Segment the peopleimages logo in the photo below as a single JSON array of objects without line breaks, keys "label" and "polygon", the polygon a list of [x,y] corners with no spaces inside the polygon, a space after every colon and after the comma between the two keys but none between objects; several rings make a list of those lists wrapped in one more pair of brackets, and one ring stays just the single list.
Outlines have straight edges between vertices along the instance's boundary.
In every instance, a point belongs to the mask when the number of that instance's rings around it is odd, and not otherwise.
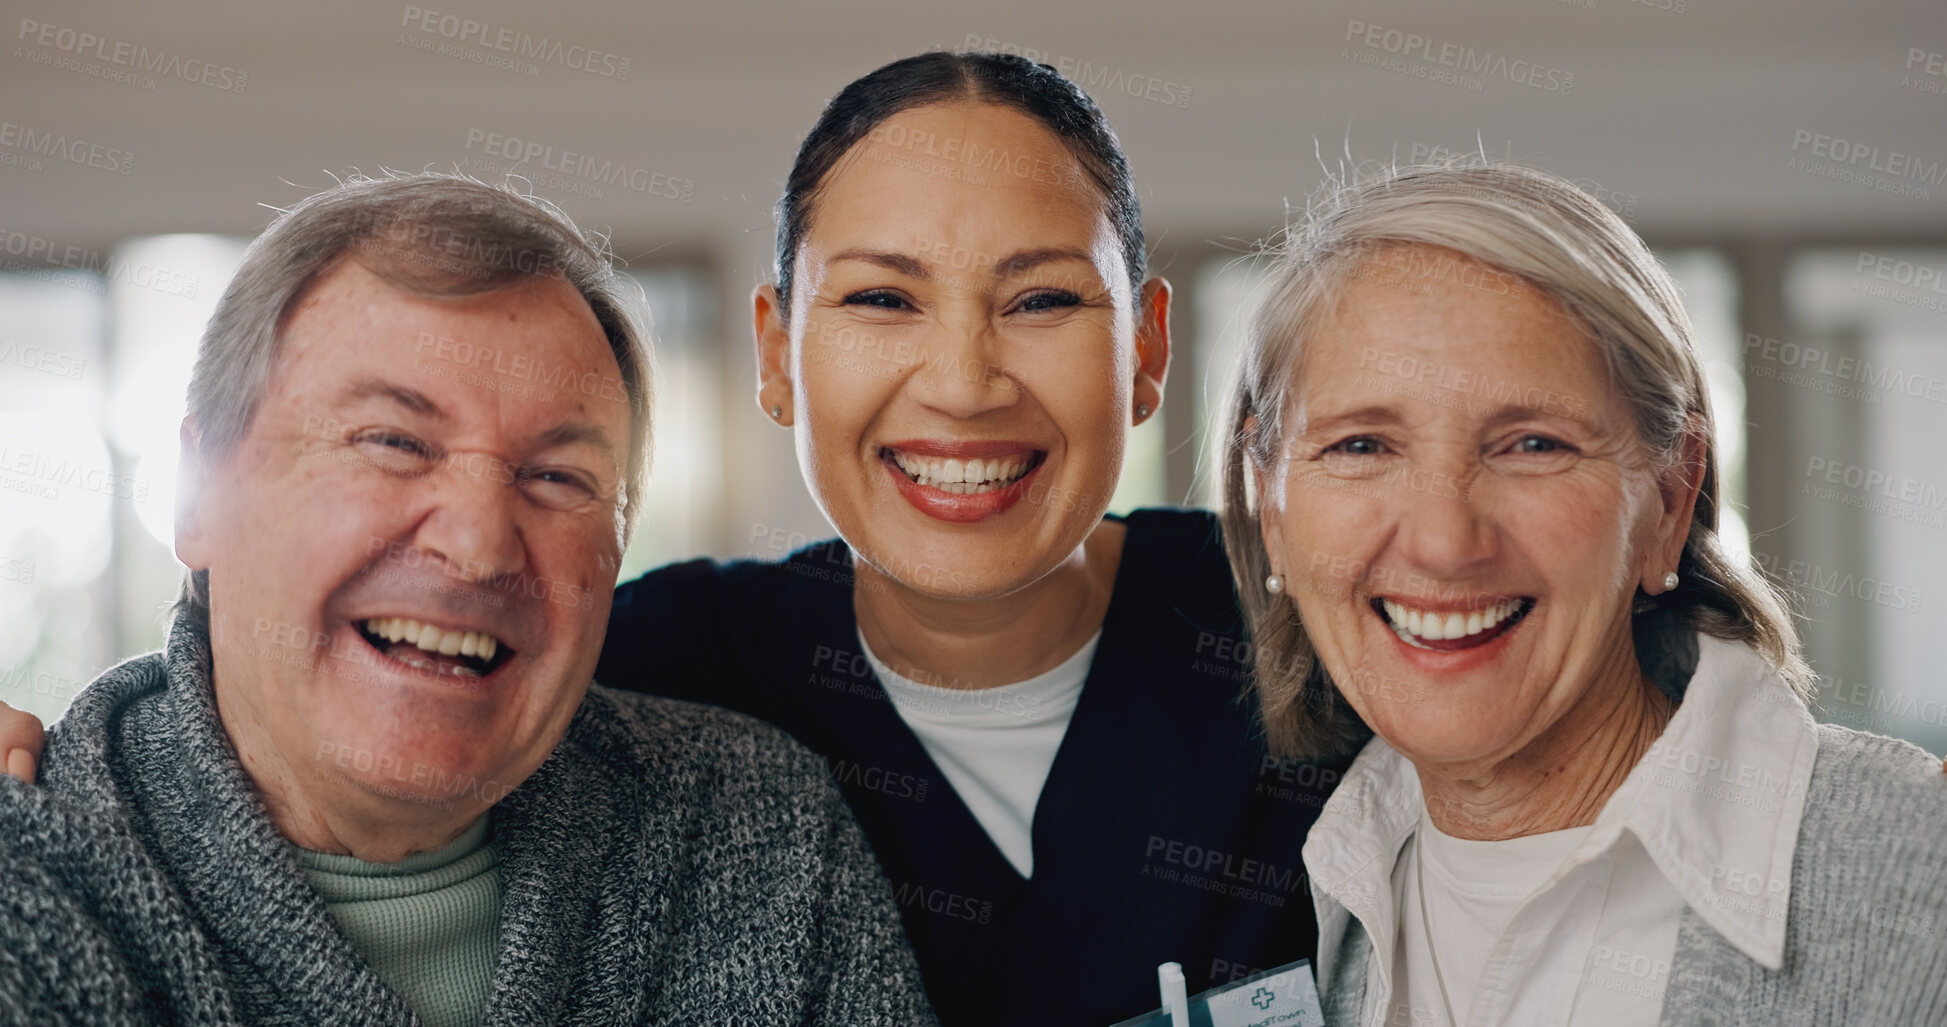
[{"label": "peopleimages logo", "polygon": [[[498,26],[453,14],[409,5],[404,7],[401,26],[425,37],[447,40],[454,44],[471,45],[502,55],[542,64],[551,64],[619,81],[628,80],[633,60],[582,45],[574,45],[503,25]],[[462,52],[448,55],[466,57]]]},{"label": "peopleimages logo", "polygon": [[[34,172],[42,170],[38,157],[124,175],[130,174],[134,167],[134,155],[128,151],[80,138],[41,131],[9,121],[0,123],[0,149],[16,151]],[[14,154],[0,155],[0,163],[23,163],[12,159]]]},{"label": "peopleimages logo", "polygon": [[[196,298],[200,280],[198,276],[180,274],[165,268],[83,247],[61,243],[39,236],[0,228],[0,257],[24,257],[27,263],[0,260],[0,271],[40,276],[63,271],[91,272],[108,282],[119,282],[186,299]],[[99,285],[90,280],[92,291],[99,289]]]},{"label": "peopleimages logo", "polygon": [[1344,41],[1401,59],[1472,75],[1494,78],[1565,96],[1572,93],[1575,79],[1574,73],[1522,59],[1517,59],[1464,45],[1353,19],[1349,20]]},{"label": "peopleimages logo", "polygon": [[[697,182],[617,161],[597,158],[592,155],[506,134],[470,127],[465,138],[465,149],[509,161],[507,168],[482,168],[490,173],[503,170],[517,174],[536,169],[542,172],[552,172],[562,177],[540,176],[543,184],[586,195],[591,191],[578,187],[585,183],[623,187],[635,192],[690,203]],[[594,190],[594,198],[601,198],[600,190]]]},{"label": "peopleimages logo", "polygon": [[88,365],[87,359],[62,352],[31,344],[21,344],[11,339],[0,338],[0,363],[6,363],[67,379],[78,380],[83,376]]},{"label": "peopleimages logo", "polygon": [[1877,494],[1896,501],[1914,504],[1933,510],[1947,510],[1947,490],[1920,479],[1819,456],[1809,456],[1804,476],[1808,479],[1816,479],[1851,490]]},{"label": "peopleimages logo", "polygon": [[[51,64],[57,54],[68,60],[78,59],[97,61],[117,68],[180,80],[236,93],[244,92],[249,74],[232,67],[163,51],[64,26],[22,18],[16,42],[47,49],[37,51],[17,45],[14,56]],[[153,79],[130,83],[153,89]],[[68,70],[86,70],[81,67],[63,66]]]},{"label": "peopleimages logo", "polygon": [[1192,88],[1187,85],[1106,65],[1096,65],[1089,62],[983,36],[978,33],[969,33],[965,37],[961,48],[968,51],[1011,54],[1024,57],[1034,62],[1053,66],[1065,78],[1097,97],[1110,93],[1117,93],[1181,109],[1189,106]]},{"label": "peopleimages logo", "polygon": [[1855,575],[1802,560],[1782,558],[1776,555],[1752,550],[1753,565],[1768,575],[1794,587],[1824,596],[1856,599],[1893,609],[1916,613],[1921,610],[1924,599],[1924,590],[1873,578]]},{"label": "peopleimages logo", "polygon": [[1937,187],[1947,181],[1947,164],[1884,148],[1800,128],[1794,133],[1786,169],[1837,180],[1845,183],[1917,200],[1932,200],[1933,194],[1927,186]]},{"label": "peopleimages logo", "polygon": [[[1917,373],[1907,369],[1796,342],[1747,332],[1743,348],[1748,366],[1752,366],[1758,377],[1774,377],[1753,366],[1760,360],[1840,381],[1856,383],[1886,392],[1903,394],[1921,400],[1947,405],[1947,378]],[[1878,395],[1864,393],[1870,402],[1878,402]]]},{"label": "peopleimages logo", "polygon": [[1794,130],[1792,150],[1853,167],[1863,166],[1867,169],[1897,178],[1917,180],[1935,186],[1947,184],[1947,164],[1937,160],[1930,162],[1921,157],[1803,129]]},{"label": "peopleimages logo", "polygon": [[70,460],[66,456],[18,449],[0,442],[0,488],[55,500],[62,485],[115,498],[129,499],[137,503],[146,503],[149,496],[149,482],[88,463]]}]

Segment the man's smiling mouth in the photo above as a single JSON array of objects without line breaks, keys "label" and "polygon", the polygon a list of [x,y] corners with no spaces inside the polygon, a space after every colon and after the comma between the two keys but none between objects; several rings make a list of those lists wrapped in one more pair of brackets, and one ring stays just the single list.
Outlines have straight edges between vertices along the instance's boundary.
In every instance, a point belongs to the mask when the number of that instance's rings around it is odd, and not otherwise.
[{"label": "man's smiling mouth", "polygon": [[483,677],[506,663],[514,651],[490,633],[473,630],[450,630],[408,618],[368,618],[357,623],[359,634],[385,657],[419,672],[466,678]]}]

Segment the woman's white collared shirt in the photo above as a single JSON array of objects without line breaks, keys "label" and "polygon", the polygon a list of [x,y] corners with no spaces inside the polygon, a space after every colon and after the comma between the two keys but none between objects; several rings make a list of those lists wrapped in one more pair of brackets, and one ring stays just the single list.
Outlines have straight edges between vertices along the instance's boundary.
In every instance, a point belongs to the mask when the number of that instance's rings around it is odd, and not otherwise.
[{"label": "woman's white collared shirt", "polygon": [[1323,810],[1303,849],[1320,925],[1319,981],[1329,983],[1348,918],[1356,917],[1372,942],[1361,1023],[1370,1027],[1491,1027],[1534,1024],[1623,1027],[1658,1023],[1680,913],[1686,905],[1749,957],[1772,970],[1781,967],[1791,864],[1816,749],[1813,719],[1787,685],[1748,646],[1700,636],[1698,664],[1677,714],[1589,827],[1500,843],[1421,836],[1428,826],[1417,775],[1407,760],[1377,737],[1360,754]]}]

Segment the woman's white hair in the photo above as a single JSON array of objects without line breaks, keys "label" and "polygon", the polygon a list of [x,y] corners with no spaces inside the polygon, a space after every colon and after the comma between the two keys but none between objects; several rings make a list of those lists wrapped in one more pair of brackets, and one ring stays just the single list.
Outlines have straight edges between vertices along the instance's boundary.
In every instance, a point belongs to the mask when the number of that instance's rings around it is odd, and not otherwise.
[{"label": "woman's white hair", "polygon": [[1255,682],[1268,739],[1276,752],[1299,757],[1345,752],[1368,733],[1321,665],[1290,598],[1263,589],[1271,564],[1262,541],[1252,470],[1271,471],[1282,448],[1306,339],[1333,309],[1341,288],[1375,259],[1405,247],[1438,247],[1525,282],[1552,299],[1584,328],[1607,366],[1610,384],[1631,412],[1642,451],[1659,476],[1677,469],[1689,438],[1702,441],[1702,485],[1679,567],[1680,586],[1654,597],[1636,596],[1636,642],[1646,668],[1695,631],[1748,644],[1764,655],[1801,694],[1809,695],[1811,677],[1786,603],[1769,582],[1727,556],[1718,534],[1719,486],[1709,396],[1688,319],[1673,281],[1640,238],[1609,209],[1562,178],[1507,163],[1450,163],[1387,168],[1333,176],[1272,251],[1270,280],[1243,347],[1224,438],[1222,526],[1255,652]]}]

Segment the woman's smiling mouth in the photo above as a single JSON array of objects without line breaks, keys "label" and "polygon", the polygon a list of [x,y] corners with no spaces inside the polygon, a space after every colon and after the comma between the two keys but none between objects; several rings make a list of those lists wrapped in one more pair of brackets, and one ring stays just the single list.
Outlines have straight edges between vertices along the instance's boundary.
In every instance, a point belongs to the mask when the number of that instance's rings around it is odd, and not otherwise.
[{"label": "woman's smiling mouth", "polygon": [[1397,600],[1377,596],[1370,603],[1373,610],[1403,642],[1420,649],[1443,652],[1457,651],[1482,645],[1512,630],[1533,610],[1536,601],[1530,597],[1514,597],[1469,610],[1439,610],[1422,608]]},{"label": "woman's smiling mouth", "polygon": [[1045,454],[1040,451],[1025,451],[1009,455],[966,459],[925,456],[888,448],[882,450],[882,459],[888,459],[917,484],[960,495],[977,494],[999,490],[1019,480],[1036,467]]},{"label": "woman's smiling mouth", "polygon": [[953,523],[972,523],[1002,514],[1027,494],[1029,482],[1045,463],[1048,451],[1020,443],[998,442],[971,443],[915,442],[883,446],[877,451],[880,462],[887,469],[896,489],[915,509],[935,519]]}]

